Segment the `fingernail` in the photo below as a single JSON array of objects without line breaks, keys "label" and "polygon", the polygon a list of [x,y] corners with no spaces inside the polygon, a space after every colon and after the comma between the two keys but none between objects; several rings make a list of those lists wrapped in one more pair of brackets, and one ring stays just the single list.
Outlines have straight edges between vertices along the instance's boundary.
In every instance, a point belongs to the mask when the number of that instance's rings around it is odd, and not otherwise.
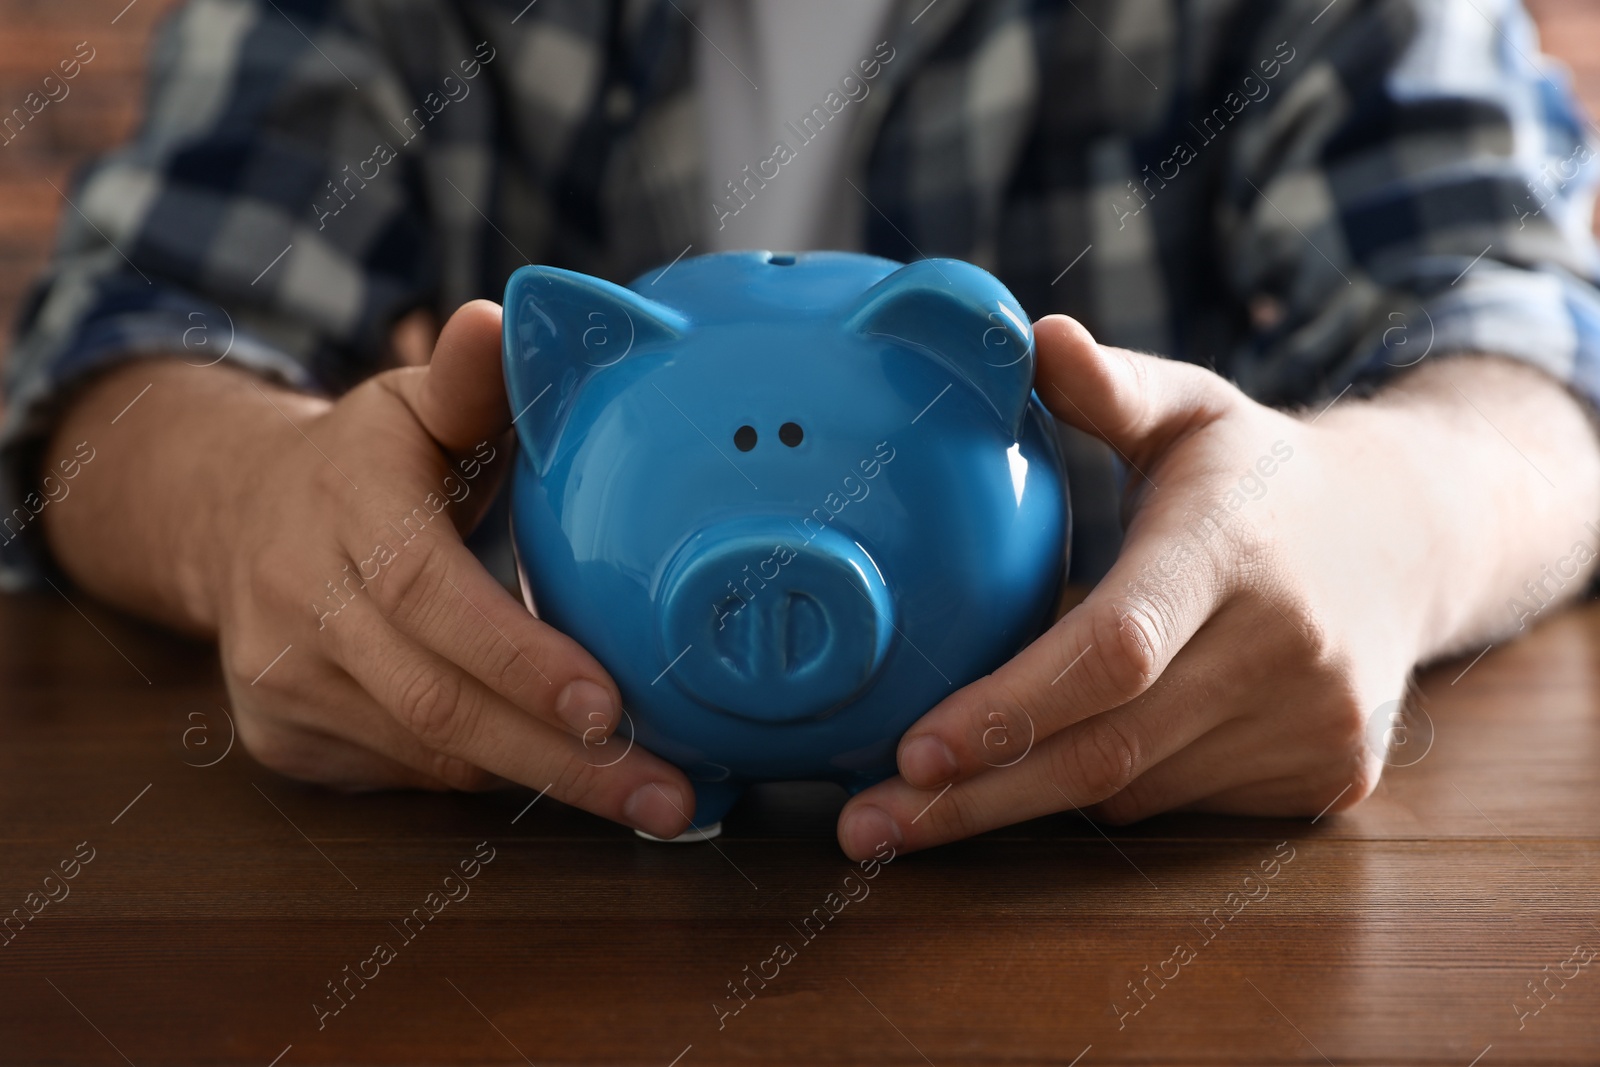
[{"label": "fingernail", "polygon": [[898,826],[887,812],[873,805],[865,805],[854,809],[846,814],[841,829],[842,844],[846,853],[853,859],[863,859],[875,854],[885,842],[899,850],[904,846],[904,838]]},{"label": "fingernail", "polygon": [[690,824],[685,799],[678,787],[670,783],[652,782],[644,785],[633,792],[624,804],[624,816],[629,824],[658,838],[673,838],[684,832]]},{"label": "fingernail", "polygon": [[947,744],[937,736],[926,734],[909,741],[901,752],[898,761],[902,775],[909,784],[920,789],[929,789],[943,784],[957,774],[959,767],[955,756]]},{"label": "fingernail", "polygon": [[606,690],[592,681],[580,679],[570,682],[560,693],[555,705],[556,714],[580,737],[589,735],[589,731],[597,729],[608,735],[615,728],[619,713],[618,704]]}]

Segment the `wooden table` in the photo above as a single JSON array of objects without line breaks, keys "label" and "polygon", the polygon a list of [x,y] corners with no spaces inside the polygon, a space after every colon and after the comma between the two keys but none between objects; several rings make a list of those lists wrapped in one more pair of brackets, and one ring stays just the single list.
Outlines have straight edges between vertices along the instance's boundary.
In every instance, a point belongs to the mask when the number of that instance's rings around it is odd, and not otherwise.
[{"label": "wooden table", "polygon": [[[1106,833],[1071,812],[891,863],[859,882],[832,838],[839,795],[824,787],[772,787],[734,814],[716,845],[660,846],[526,790],[485,796],[339,795],[281,780],[233,746],[212,651],[139,626],[87,602],[48,593],[0,600],[0,914],[22,908],[0,952],[0,1064],[620,1063],[688,1067],[717,1062],[922,1064],[995,1063],[1597,1063],[1600,1054],[1600,902],[1600,605],[1556,617],[1525,641],[1425,675],[1406,748],[1377,795],[1352,813],[1302,822],[1173,817]],[[859,898],[832,915],[828,896],[848,887]]]}]

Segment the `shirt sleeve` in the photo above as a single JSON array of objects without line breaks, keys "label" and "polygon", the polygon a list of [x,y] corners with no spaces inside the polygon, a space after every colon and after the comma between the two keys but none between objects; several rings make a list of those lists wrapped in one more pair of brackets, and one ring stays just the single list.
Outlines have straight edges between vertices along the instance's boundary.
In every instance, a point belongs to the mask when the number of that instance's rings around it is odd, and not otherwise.
[{"label": "shirt sleeve", "polygon": [[66,504],[81,457],[119,447],[114,420],[72,456],[43,456],[43,445],[67,397],[99,370],[140,357],[174,356],[198,367],[225,361],[307,390],[336,394],[380,367],[391,322],[434,291],[427,202],[420,192],[417,160],[423,141],[407,149],[404,124],[420,94],[387,64],[370,28],[359,26],[335,4],[201,0],[184,6],[162,27],[153,49],[146,117],[133,139],[62,190],[63,211],[54,260],[26,304],[4,379],[6,410],[0,433],[0,588],[34,584],[48,566],[38,528],[43,508]]},{"label": "shirt sleeve", "polygon": [[1242,123],[1227,171],[1217,218],[1233,287],[1252,316],[1254,337],[1229,370],[1245,391],[1268,403],[1298,403],[1377,383],[1426,359],[1464,352],[1500,353],[1540,367],[1600,409],[1600,259],[1591,229],[1593,196],[1600,169],[1592,127],[1559,65],[1540,54],[1533,22],[1517,0],[1380,0],[1367,3],[1285,5],[1264,48],[1295,72],[1269,88],[1276,98]]}]

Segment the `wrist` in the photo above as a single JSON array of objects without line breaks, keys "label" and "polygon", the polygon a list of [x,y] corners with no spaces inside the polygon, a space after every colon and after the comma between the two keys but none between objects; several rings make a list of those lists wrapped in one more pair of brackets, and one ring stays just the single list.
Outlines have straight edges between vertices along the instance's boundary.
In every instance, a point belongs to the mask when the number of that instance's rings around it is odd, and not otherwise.
[{"label": "wrist", "polygon": [[1436,635],[1451,625],[1452,580],[1470,560],[1473,548],[1457,531],[1461,511],[1471,510],[1471,502],[1440,491],[1438,472],[1430,467],[1439,457],[1430,441],[1439,431],[1416,412],[1392,403],[1345,401],[1328,410],[1310,430],[1315,452],[1323,458],[1320,488],[1331,508],[1319,508],[1325,522],[1321,543],[1341,561],[1321,569],[1331,577],[1332,595],[1352,599],[1350,618],[1367,618],[1371,630],[1385,630],[1384,641],[1404,651],[1412,663],[1427,658]]},{"label": "wrist", "polygon": [[251,590],[236,588],[241,572],[237,564],[263,532],[282,527],[283,503],[275,488],[282,483],[279,473],[305,459],[300,450],[308,448],[302,432],[331,407],[331,401],[285,389],[247,372],[218,368],[218,380],[197,387],[212,402],[209,414],[194,428],[203,453],[190,469],[194,480],[185,497],[188,516],[180,516],[172,534],[175,546],[172,579],[187,613],[208,633],[215,633],[237,596],[251,596]]},{"label": "wrist", "polygon": [[[1396,380],[1369,400],[1332,412],[1319,425],[1362,434],[1376,463],[1362,467],[1373,488],[1365,539],[1403,593],[1417,598],[1420,661],[1477,649],[1517,631],[1516,612],[1507,610],[1532,578],[1581,538],[1594,546],[1585,526],[1600,517],[1600,447],[1587,414],[1562,383],[1535,368],[1504,357],[1464,355],[1435,360]],[[1593,568],[1592,562],[1547,601],[1550,605],[1579,594]]]},{"label": "wrist", "polygon": [[299,434],[252,389],[257,380],[227,367],[197,368],[177,360],[143,359],[111,369],[84,388],[62,415],[45,455],[70,452],[74,442],[87,441],[96,449],[96,460],[78,477],[70,506],[47,509],[44,529],[52,553],[71,577],[88,591],[129,611],[199,635],[215,634],[249,503],[262,494],[272,463],[289,452]]}]

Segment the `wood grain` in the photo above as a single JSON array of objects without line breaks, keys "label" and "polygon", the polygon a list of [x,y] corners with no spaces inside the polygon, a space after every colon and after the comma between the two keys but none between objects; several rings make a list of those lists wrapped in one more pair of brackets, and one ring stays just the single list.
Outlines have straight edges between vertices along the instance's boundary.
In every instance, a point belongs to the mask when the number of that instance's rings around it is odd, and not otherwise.
[{"label": "wood grain", "polygon": [[[1411,753],[1354,812],[1310,822],[1171,817],[1104,831],[1071,812],[891,863],[848,885],[857,900],[828,909],[853,870],[832,840],[840,794],[824,786],[768,787],[733,814],[718,845],[659,846],[525,789],[485,795],[340,795],[279,779],[227,744],[226,701],[209,648],[166,636],[79,599],[50,594],[0,599],[0,914],[24,902],[85,841],[95,857],[0,950],[0,1064],[226,1064],[435,1063],[553,1064],[868,1063],[1271,1063],[1595,1063],[1600,1044],[1600,963],[1570,963],[1576,946],[1600,950],[1600,686],[1600,604],[1553,618],[1527,640],[1424,675],[1411,717]],[[427,898],[483,841],[494,857],[433,917]],[[359,971],[340,1010],[327,985]],[[387,964],[365,963],[382,942],[395,954]],[[1528,989],[1553,974],[1544,1003]],[[794,958],[768,964],[781,942]]]}]

